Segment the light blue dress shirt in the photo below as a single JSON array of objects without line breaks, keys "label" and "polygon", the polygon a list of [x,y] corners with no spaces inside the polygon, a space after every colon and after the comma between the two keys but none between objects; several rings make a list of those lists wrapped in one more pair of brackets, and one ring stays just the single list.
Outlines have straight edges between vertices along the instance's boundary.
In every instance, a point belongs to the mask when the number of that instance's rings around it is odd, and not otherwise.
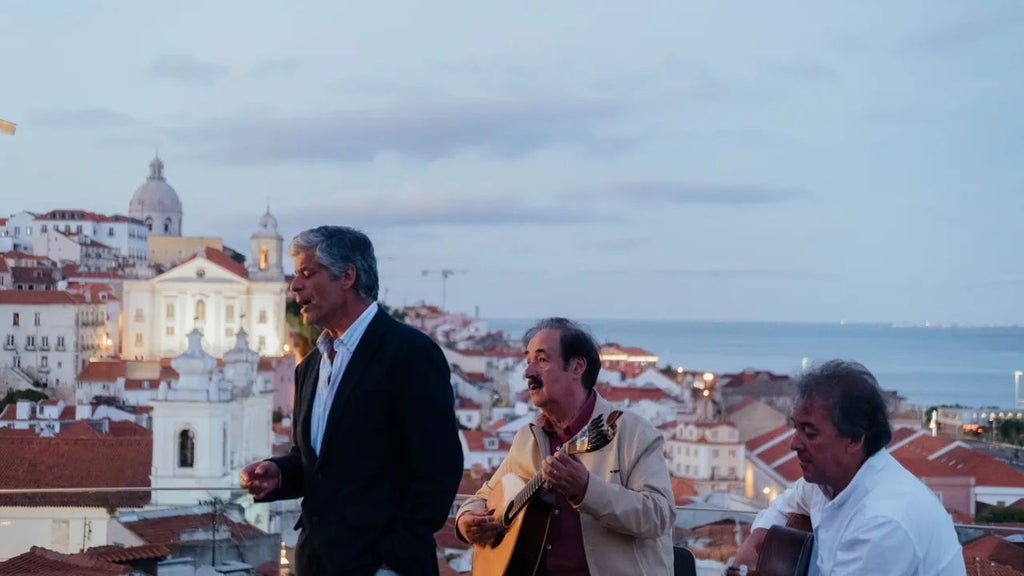
[{"label": "light blue dress shirt", "polygon": [[[311,423],[311,443],[315,452],[319,455],[329,413],[342,376],[362,336],[380,306],[374,301],[348,328],[339,338],[332,340],[325,330],[317,339],[316,345],[321,354],[318,383],[313,405]],[[335,352],[333,363],[331,362],[329,352],[332,346]]]}]

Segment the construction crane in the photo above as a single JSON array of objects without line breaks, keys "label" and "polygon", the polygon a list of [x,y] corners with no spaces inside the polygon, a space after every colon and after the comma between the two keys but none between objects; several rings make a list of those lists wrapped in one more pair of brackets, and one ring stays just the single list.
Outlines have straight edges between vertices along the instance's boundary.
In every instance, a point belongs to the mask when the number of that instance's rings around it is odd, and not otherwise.
[{"label": "construction crane", "polygon": [[12,136],[15,134],[17,125],[14,123],[0,118],[0,133],[4,133]]},{"label": "construction crane", "polygon": [[445,268],[441,269],[426,269],[422,270],[422,276],[426,276],[434,274],[440,275],[442,286],[442,297],[441,308],[446,311],[446,285],[447,279],[453,275],[458,274],[465,273],[467,270],[457,270]]}]

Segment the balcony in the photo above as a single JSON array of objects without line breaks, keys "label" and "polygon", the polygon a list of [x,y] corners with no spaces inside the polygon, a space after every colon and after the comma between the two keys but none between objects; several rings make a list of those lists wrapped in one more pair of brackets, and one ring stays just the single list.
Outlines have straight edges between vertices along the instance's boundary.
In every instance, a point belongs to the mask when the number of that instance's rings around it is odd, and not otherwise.
[{"label": "balcony", "polygon": [[36,349],[36,345],[34,344],[26,344],[25,346],[25,350],[28,351],[35,351]]},{"label": "balcony", "polygon": [[5,343],[3,347],[4,350],[11,351],[16,351],[17,349],[16,345],[11,343]]}]

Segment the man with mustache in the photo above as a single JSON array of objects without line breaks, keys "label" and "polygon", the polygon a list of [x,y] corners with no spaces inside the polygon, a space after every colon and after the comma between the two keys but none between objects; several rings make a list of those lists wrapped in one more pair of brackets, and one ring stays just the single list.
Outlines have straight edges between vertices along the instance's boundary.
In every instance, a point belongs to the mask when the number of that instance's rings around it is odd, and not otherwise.
[{"label": "man with mustache", "polygon": [[832,360],[800,377],[796,402],[791,418],[795,431],[791,442],[804,476],[773,501],[771,506],[757,515],[751,534],[738,551],[735,563],[755,567],[768,527],[786,523],[789,514],[809,515],[815,536],[810,573],[822,576],[859,576],[873,574],[892,576],[963,576],[967,572],[952,520],[934,493],[900,464],[884,448],[892,437],[886,406],[874,376],[859,363]]},{"label": "man with mustache", "polygon": [[324,328],[313,351],[296,367],[292,449],[287,455],[249,464],[241,471],[241,485],[260,501],[303,497],[295,562],[299,576],[437,576],[435,532],[443,527],[462,476],[463,457],[457,427],[448,363],[439,347],[422,332],[390,317],[377,303],[378,275],[372,243],[364,233],[347,227],[323,226],[299,233],[289,247],[295,263],[295,278],[290,282],[305,324]]},{"label": "man with mustache", "polygon": [[507,474],[515,474],[525,481],[540,470],[554,504],[538,574],[549,576],[616,576],[637,574],[668,576],[673,572],[673,556],[671,532],[674,519],[674,501],[667,464],[662,452],[663,437],[648,421],[627,410],[615,421],[617,432],[609,445],[596,451],[571,456],[557,449],[581,430],[597,415],[611,416],[614,408],[594,390],[600,368],[599,350],[591,336],[576,323],[560,317],[542,320],[525,334],[526,377],[531,401],[542,412],[535,421],[517,432],[508,455],[488,482],[458,510],[457,535],[476,546],[488,546],[504,529],[486,503],[489,495]]}]

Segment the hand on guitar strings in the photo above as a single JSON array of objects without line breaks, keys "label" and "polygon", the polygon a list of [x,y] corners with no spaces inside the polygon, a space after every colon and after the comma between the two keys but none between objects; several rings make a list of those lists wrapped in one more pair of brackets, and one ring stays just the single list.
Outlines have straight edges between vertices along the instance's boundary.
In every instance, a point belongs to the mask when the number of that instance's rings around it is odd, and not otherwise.
[{"label": "hand on guitar strings", "polygon": [[577,458],[558,450],[554,455],[547,457],[542,464],[541,472],[544,479],[551,488],[562,494],[574,504],[579,504],[585,496],[589,479],[589,472]]},{"label": "hand on guitar strings", "polygon": [[488,545],[495,541],[497,537],[504,533],[504,527],[495,519],[493,510],[485,510],[483,511],[469,511],[461,515],[458,520],[458,527],[461,532],[470,543],[476,545]]}]

